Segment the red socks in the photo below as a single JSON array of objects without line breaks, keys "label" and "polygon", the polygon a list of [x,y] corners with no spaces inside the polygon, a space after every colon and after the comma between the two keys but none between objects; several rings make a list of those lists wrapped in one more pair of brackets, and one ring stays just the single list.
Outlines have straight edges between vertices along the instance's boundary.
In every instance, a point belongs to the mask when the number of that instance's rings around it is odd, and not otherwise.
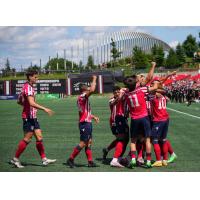
[{"label": "red socks", "polygon": [[85,153],[87,157],[88,162],[89,161],[90,161],[94,160],[92,158],[92,151],[90,147],[85,147]]},{"label": "red socks", "polygon": [[15,156],[17,158],[21,157],[20,156],[26,148],[26,147],[28,144],[26,141],[22,140],[21,140],[18,145],[18,147],[16,151]]},{"label": "red socks", "polygon": [[167,142],[164,142],[162,145],[163,159],[164,160],[168,160],[168,146]]},{"label": "red socks", "polygon": [[136,151],[131,151],[131,157],[132,159],[136,158]]},{"label": "red socks", "polygon": [[128,142],[126,141],[123,142],[123,147],[122,152],[120,156],[121,157],[123,157],[124,153],[125,153]]},{"label": "red socks", "polygon": [[147,153],[146,151],[146,159],[151,161],[151,153]]},{"label": "red socks", "polygon": [[115,152],[113,157],[115,158],[119,158],[123,150],[123,146],[124,146],[123,142],[119,141],[118,141],[116,145]]},{"label": "red socks", "polygon": [[43,141],[36,141],[36,147],[41,157],[41,159],[45,158],[46,157],[44,148]]},{"label": "red socks", "polygon": [[137,141],[136,146],[138,157],[139,158],[143,157],[142,153],[143,155],[143,143],[139,142],[138,143]]},{"label": "red socks", "polygon": [[153,144],[154,148],[155,156],[156,156],[156,160],[159,161],[161,160],[161,152],[160,145],[158,144]]},{"label": "red socks", "polygon": [[168,147],[168,151],[170,154],[170,155],[174,152],[170,142],[168,139],[166,142]]},{"label": "red socks", "polygon": [[75,147],[71,155],[70,154],[70,159],[74,159],[80,152],[82,150],[80,146],[79,145]]}]

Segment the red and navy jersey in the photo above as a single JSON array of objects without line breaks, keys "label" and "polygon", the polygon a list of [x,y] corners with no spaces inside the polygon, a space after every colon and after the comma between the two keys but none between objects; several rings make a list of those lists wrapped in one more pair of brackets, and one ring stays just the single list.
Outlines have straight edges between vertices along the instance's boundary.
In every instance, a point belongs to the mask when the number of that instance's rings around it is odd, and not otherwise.
[{"label": "red and navy jersey", "polygon": [[137,119],[142,118],[148,116],[147,108],[146,104],[146,100],[145,98],[146,94],[148,91],[148,87],[139,87],[134,90],[135,91],[129,92],[126,96],[126,101],[128,105],[131,118],[133,119]]},{"label": "red and navy jersey", "polygon": [[22,89],[21,94],[23,96],[24,102],[23,100],[23,105],[22,118],[26,119],[27,118],[33,118],[31,119],[37,118],[36,113],[37,113],[37,109],[33,107],[31,107],[28,101],[28,96],[33,96],[35,101],[35,92],[33,87],[30,83],[26,82],[28,83],[25,83]]},{"label": "red and navy jersey", "polygon": [[151,105],[152,113],[153,121],[167,121],[165,120],[169,119],[169,114],[167,113],[166,106],[167,102],[166,97],[162,95],[159,97],[158,98],[155,94],[154,99],[153,97],[151,101]]},{"label": "red and navy jersey", "polygon": [[92,120],[91,109],[89,99],[86,95],[86,93],[83,93],[79,95],[77,101],[77,105],[79,113],[79,122],[91,122]]},{"label": "red and navy jersey", "polygon": [[109,101],[109,104],[111,112],[110,120],[110,124],[111,126],[114,122],[115,124],[115,117],[118,116],[122,116],[127,117],[128,109],[125,97],[126,97],[125,94],[125,92],[124,91],[120,91],[122,92],[122,96],[120,100],[115,104],[112,103],[116,100],[113,96]]}]

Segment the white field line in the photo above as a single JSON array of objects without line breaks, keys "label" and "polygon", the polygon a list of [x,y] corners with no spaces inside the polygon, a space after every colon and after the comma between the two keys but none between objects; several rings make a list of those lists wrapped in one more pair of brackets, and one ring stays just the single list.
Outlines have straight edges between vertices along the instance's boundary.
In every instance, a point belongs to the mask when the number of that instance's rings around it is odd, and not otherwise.
[{"label": "white field line", "polygon": [[183,112],[170,108],[166,108],[169,110],[182,114],[195,118],[200,119],[200,117],[193,115]]}]

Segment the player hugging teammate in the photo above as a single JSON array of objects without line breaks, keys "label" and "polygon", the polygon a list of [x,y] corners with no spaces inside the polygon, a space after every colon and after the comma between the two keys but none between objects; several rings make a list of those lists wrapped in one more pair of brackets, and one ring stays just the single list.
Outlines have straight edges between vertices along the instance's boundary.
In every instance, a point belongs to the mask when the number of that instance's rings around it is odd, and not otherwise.
[{"label": "player hugging teammate", "polygon": [[[103,159],[105,159],[108,152],[110,150],[114,147],[116,148],[115,152],[114,157],[110,164],[115,167],[123,167],[123,165],[127,165],[129,168],[133,168],[137,166],[137,164],[145,164],[146,168],[154,167],[165,166],[169,163],[174,161],[177,157],[172,148],[169,141],[167,139],[167,134],[169,122],[169,116],[166,110],[166,101],[165,92],[162,87],[162,83],[169,77],[174,74],[174,72],[161,80],[153,81],[153,75],[156,64],[155,62],[152,62],[152,66],[146,78],[142,75],[134,76],[136,75],[130,76],[125,78],[124,83],[127,89],[119,90],[118,98],[114,91],[114,96],[112,101],[116,107],[120,107],[120,104],[123,98],[125,103],[128,107],[129,111],[131,120],[130,127],[130,137],[131,141],[129,154],[126,159],[119,159],[123,154],[123,147],[126,147],[127,143],[122,143],[121,151],[117,151],[119,144],[116,139],[105,149],[103,149]],[[129,126],[122,123],[119,124],[117,114],[113,118],[113,113],[117,111],[111,111],[111,119],[113,126],[111,124],[111,130],[124,130]],[[153,144],[155,155],[156,153],[156,162],[152,164],[151,161],[152,144]],[[170,157],[168,161],[168,151],[170,153]],[[112,134],[120,134],[117,131]],[[145,157],[146,162],[143,161]],[[120,127],[124,125],[124,128]],[[120,152],[116,155],[116,152]]]}]

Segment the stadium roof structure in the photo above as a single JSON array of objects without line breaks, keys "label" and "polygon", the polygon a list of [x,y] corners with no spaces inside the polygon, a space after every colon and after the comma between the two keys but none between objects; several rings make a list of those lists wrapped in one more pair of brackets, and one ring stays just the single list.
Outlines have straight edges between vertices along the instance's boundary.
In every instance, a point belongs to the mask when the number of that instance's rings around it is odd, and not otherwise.
[{"label": "stadium roof structure", "polygon": [[169,51],[170,47],[167,43],[149,34],[140,32],[126,31],[123,31],[119,32],[106,33],[102,36],[100,36],[96,38],[91,38],[87,41],[84,41],[85,43],[84,47],[89,48],[85,50],[85,55],[86,57],[82,60],[87,59],[88,55],[92,55],[95,64],[100,64],[108,62],[112,60],[111,54],[110,52],[112,47],[111,46],[111,39],[113,39],[116,45],[116,48],[121,52],[121,58],[124,58],[132,55],[132,51],[135,46],[139,47],[140,48],[145,52],[150,52],[153,46],[155,45],[163,47],[164,52],[165,51]]}]

